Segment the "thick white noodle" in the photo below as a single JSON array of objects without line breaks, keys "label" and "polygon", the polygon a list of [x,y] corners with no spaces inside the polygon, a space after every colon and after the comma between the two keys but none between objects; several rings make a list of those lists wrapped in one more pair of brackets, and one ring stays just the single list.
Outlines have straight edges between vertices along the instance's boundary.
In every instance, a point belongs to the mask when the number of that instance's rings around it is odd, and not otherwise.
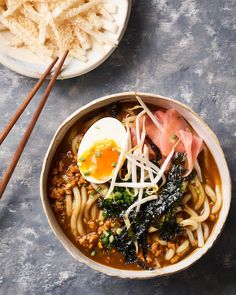
[{"label": "thick white noodle", "polygon": [[204,222],[202,224],[203,230],[203,234],[205,242],[209,236],[209,229],[208,225]]},{"label": "thick white noodle", "polygon": [[189,246],[189,240],[185,240],[176,250],[176,253],[179,254],[180,254],[186,250],[187,250],[187,249]]},{"label": "thick white noodle", "polygon": [[98,215],[98,210],[96,204],[93,204],[93,205],[90,211],[90,215],[91,219],[96,220]]},{"label": "thick white noodle", "polygon": [[77,221],[77,230],[79,235],[81,236],[85,234],[85,231],[83,225],[83,214],[84,208],[86,204],[87,198],[87,191],[85,187],[83,185],[81,188],[81,209],[80,209]]},{"label": "thick white noodle", "polygon": [[179,223],[184,227],[188,226],[192,226],[191,227],[192,230],[196,230],[198,227],[198,223],[196,221],[189,218],[187,219],[185,219]]},{"label": "thick white noodle", "polygon": [[190,193],[186,193],[188,194],[185,194],[181,201],[181,204],[184,205],[185,205],[191,200],[192,196]]},{"label": "thick white noodle", "polygon": [[203,237],[202,226],[200,222],[198,224],[197,234],[198,240],[198,247],[203,247],[204,245],[204,239]]},{"label": "thick white noodle", "polygon": [[165,260],[169,261],[170,260],[172,259],[175,254],[175,250],[171,248],[170,248],[168,249],[167,250],[167,251],[165,255]]},{"label": "thick white noodle", "polygon": [[70,217],[72,213],[72,196],[69,194],[67,194],[65,198],[66,208],[66,213],[68,217]]},{"label": "thick white noodle", "polygon": [[87,201],[85,207],[84,212],[84,216],[88,221],[90,217],[90,210],[93,204],[95,204],[95,203],[98,199],[100,196],[101,195],[97,193],[97,194],[90,196]]},{"label": "thick white noodle", "polygon": [[205,192],[210,199],[215,203],[216,203],[217,197],[216,199],[216,195],[212,188],[207,184],[206,183],[204,187],[205,191]]},{"label": "thick white noodle", "polygon": [[200,181],[199,181],[198,177],[195,177],[195,182],[197,186],[198,190],[198,198],[196,203],[195,204],[194,208],[195,210],[199,210],[203,204],[206,197],[205,192]]},{"label": "thick white noodle", "polygon": [[215,189],[216,191],[216,198],[217,198],[216,202],[212,208],[211,213],[214,214],[218,213],[221,207],[222,203],[222,196],[220,190],[220,188],[217,184]]},{"label": "thick white noodle", "polygon": [[159,244],[163,246],[167,246],[168,244],[166,241],[162,240],[159,239],[158,235],[155,235],[154,238],[155,241],[159,243]]},{"label": "thick white noodle", "polygon": [[74,196],[73,209],[71,219],[71,229],[72,233],[76,238],[77,234],[77,220],[79,212],[81,208],[81,197],[79,188],[76,186],[72,189]]},{"label": "thick white noodle", "polygon": [[188,236],[190,242],[192,246],[196,246],[197,244],[197,243],[191,230],[187,227],[185,229],[186,233]]},{"label": "thick white noodle", "polygon": [[190,208],[188,206],[188,213],[191,212],[190,215],[191,215],[191,219],[196,221],[198,222],[202,222],[209,218],[210,213],[210,209],[209,204],[207,196],[204,201],[204,205],[203,212],[201,215],[196,214],[196,212]]}]

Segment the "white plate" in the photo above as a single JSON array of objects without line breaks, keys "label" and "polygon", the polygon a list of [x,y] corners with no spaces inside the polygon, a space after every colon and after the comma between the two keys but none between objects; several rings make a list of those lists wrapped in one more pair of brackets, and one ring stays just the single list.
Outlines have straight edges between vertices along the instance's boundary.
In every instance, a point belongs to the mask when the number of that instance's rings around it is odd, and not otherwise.
[{"label": "white plate", "polygon": [[[7,32],[0,32],[0,63],[14,71],[25,76],[35,78],[39,78],[48,66],[49,64],[45,62],[38,57],[29,50],[24,48],[14,48],[9,46],[9,42],[11,38],[11,34]],[[94,47],[89,51],[88,56],[88,61],[85,63],[75,59],[68,59],[65,66],[63,71],[57,79],[66,79],[75,77],[86,73],[92,70],[98,66],[106,60],[116,48],[115,46],[106,46],[104,50]],[[127,26],[131,8],[131,0],[110,0],[118,6],[118,10],[117,14],[114,14],[115,21],[119,28],[116,34],[113,34],[113,38],[117,39],[119,43],[123,35]]]}]

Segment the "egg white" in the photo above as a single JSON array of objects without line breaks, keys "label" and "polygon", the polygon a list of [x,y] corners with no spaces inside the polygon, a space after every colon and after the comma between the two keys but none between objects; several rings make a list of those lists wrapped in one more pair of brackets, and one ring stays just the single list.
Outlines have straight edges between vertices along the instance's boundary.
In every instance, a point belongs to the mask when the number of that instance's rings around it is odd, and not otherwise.
[{"label": "egg white", "polygon": [[[127,135],[126,130],[122,123],[118,120],[114,118],[110,117],[106,117],[99,120],[92,125],[87,131],[83,137],[79,147],[78,154],[78,159],[87,151],[91,149],[97,141],[105,140],[109,139],[115,142],[119,149],[122,149],[126,143],[126,139]],[[112,173],[104,179],[102,180],[89,175],[90,176],[85,176],[81,170],[80,171],[81,173],[86,180],[93,183],[103,183],[109,181],[112,177]],[[79,168],[80,170],[80,165]]]}]

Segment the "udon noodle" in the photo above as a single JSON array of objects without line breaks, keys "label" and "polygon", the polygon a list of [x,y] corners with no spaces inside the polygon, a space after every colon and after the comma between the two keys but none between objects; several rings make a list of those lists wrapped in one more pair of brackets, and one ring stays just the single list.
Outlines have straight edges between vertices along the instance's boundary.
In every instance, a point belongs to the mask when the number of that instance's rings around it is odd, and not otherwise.
[{"label": "udon noodle", "polygon": [[[221,184],[218,170],[213,158],[207,146],[203,143],[191,173],[186,176],[186,170],[181,181],[181,197],[169,207],[162,211],[157,221],[150,217],[149,210],[153,209],[163,194],[167,190],[175,155],[184,155],[175,150],[182,139],[179,135],[168,156],[163,156],[159,160],[154,157],[159,148],[149,137],[148,122],[155,119],[154,125],[164,128],[161,124],[160,117],[151,118],[159,109],[164,115],[166,110],[149,105],[147,110],[145,105],[134,103],[124,103],[116,105],[116,113],[113,106],[101,109],[89,117],[84,118],[69,131],[58,150],[52,165],[49,180],[49,195],[52,207],[59,222],[70,239],[84,254],[101,263],[123,269],[148,269],[159,268],[176,263],[184,258],[198,248],[203,247],[210,235],[219,214],[222,205]],[[80,143],[89,127],[101,118],[114,116],[125,126],[128,136],[126,156],[122,168],[114,167],[113,175],[117,169],[117,176],[102,184],[87,181],[80,171],[77,155]],[[146,232],[139,236],[140,229],[137,224],[140,220],[146,227]],[[188,157],[182,165],[187,168]],[[120,203],[123,209],[117,214]],[[195,135],[193,131],[189,125],[189,130]],[[175,191],[169,195],[170,200]],[[127,253],[122,250],[124,246]],[[142,221],[148,218],[148,222]],[[156,178],[157,182],[153,185]]]}]

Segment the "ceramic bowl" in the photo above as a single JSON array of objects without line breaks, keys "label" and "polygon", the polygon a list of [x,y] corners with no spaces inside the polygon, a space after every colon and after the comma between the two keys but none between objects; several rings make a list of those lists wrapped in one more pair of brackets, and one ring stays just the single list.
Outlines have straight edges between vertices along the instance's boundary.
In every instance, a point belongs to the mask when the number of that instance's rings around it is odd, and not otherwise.
[{"label": "ceramic bowl", "polygon": [[[29,50],[25,48],[15,48],[8,45],[12,43],[12,35],[7,32],[0,32],[0,63],[1,63],[12,70],[22,75],[34,78],[39,78],[46,69],[50,63],[42,60],[34,54]],[[66,79],[71,78],[82,75],[94,69],[104,62],[112,53],[115,50],[116,46],[107,45],[103,49],[94,47],[88,53],[88,62],[82,62],[76,59],[67,58],[62,73],[58,77],[58,79]],[[126,29],[128,22],[130,14],[131,6],[131,0],[109,0],[115,3],[118,7],[118,11],[114,16],[115,21],[119,28],[116,34],[107,34],[116,40],[120,41]]]},{"label": "ceramic bowl", "polygon": [[211,233],[204,246],[195,250],[194,252],[179,262],[173,265],[151,271],[139,271],[121,270],[100,264],[92,260],[79,251],[72,243],[64,233],[57,221],[50,206],[47,194],[47,184],[49,169],[54,155],[59,145],[62,141],[69,128],[78,121],[82,117],[99,108],[114,102],[129,101],[135,101],[135,93],[120,93],[103,97],[93,101],[79,109],[65,120],[58,129],[51,142],[45,157],[42,169],[40,184],[41,198],[45,213],[49,223],[53,231],[59,240],[70,254],[77,260],[96,270],[111,276],[115,276],[123,278],[135,278],[144,279],[159,276],[172,274],[180,271],[190,266],[205,254],[211,247],[219,235],[225,223],[230,206],[231,196],[231,184],[230,175],[224,155],[218,140],[216,136],[203,120],[191,109],[187,106],[175,100],[157,95],[145,93],[137,93],[145,102],[165,108],[175,108],[189,123],[203,139],[211,152],[219,169],[222,185],[223,204],[217,221]]}]

